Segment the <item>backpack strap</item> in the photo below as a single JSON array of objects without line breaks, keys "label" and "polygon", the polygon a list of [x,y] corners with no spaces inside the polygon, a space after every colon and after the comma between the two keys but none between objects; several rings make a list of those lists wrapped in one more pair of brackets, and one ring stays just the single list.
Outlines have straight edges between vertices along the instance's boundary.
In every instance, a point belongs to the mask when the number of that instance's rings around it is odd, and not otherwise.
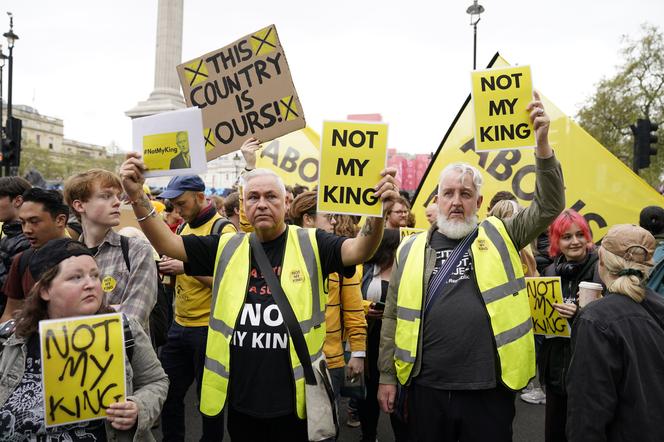
[{"label": "backpack strap", "polygon": [[123,333],[125,345],[125,351],[129,361],[131,364],[135,343],[132,332],[130,327],[128,318],[126,314],[122,313],[123,327]]},{"label": "backpack strap", "polygon": [[222,217],[222,218],[217,219],[213,224],[211,229],[210,234],[213,234],[220,235],[223,230],[225,226],[231,223],[228,219]]},{"label": "backpack strap", "polygon": [[20,277],[22,278],[27,268],[32,256],[34,253],[34,249],[31,247],[23,251],[19,259],[18,268]]},{"label": "backpack strap", "polygon": [[125,236],[120,236],[120,240],[123,257],[125,263],[128,271],[131,272],[131,268],[129,256],[129,238]]}]

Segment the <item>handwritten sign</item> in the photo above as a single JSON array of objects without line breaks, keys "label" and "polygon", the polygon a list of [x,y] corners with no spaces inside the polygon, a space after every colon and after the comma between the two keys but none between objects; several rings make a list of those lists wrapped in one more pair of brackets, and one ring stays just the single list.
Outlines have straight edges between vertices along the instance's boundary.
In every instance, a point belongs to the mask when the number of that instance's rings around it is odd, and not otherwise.
[{"label": "handwritten sign", "polygon": [[529,112],[525,109],[532,100],[532,79],[529,65],[519,67],[492,69],[481,71],[475,71],[471,72],[472,88],[472,95],[475,119],[475,151],[481,151],[534,147],[536,143],[533,126],[529,118]]},{"label": "handwritten sign", "polygon": [[321,144],[321,153],[317,205],[318,212],[382,217],[382,201],[374,196],[374,188],[381,179],[380,172],[385,168],[387,151],[387,125],[363,122],[329,122],[324,122]]},{"label": "handwritten sign", "polygon": [[126,396],[125,373],[125,355],[122,319],[119,313],[93,316],[39,321],[39,330],[41,347],[42,375],[45,415],[47,427],[102,418],[106,418],[106,410],[112,402],[123,402]]},{"label": "handwritten sign", "polygon": [[145,173],[146,177],[181,175],[190,175],[206,172],[207,166],[203,138],[203,131],[201,111],[197,108],[191,108],[162,113],[146,117],[134,119],[132,125],[133,150],[141,154],[147,169]]},{"label": "handwritten sign", "polygon": [[553,307],[553,303],[563,303],[561,283],[560,277],[533,277],[531,278],[525,278],[527,291],[530,304],[533,324],[533,333],[538,335],[570,337],[570,332],[567,320],[559,315],[559,314]]},{"label": "handwritten sign", "polygon": [[400,241],[402,241],[409,236],[422,232],[426,231],[425,229],[417,228],[401,227],[399,228],[400,234]]},{"label": "handwritten sign", "polygon": [[246,36],[229,45],[179,65],[177,69],[187,106],[198,106],[203,112],[205,143],[208,161],[238,149],[247,138],[254,137],[265,142],[304,127],[305,123],[301,105],[293,84],[286,58],[274,24]]}]

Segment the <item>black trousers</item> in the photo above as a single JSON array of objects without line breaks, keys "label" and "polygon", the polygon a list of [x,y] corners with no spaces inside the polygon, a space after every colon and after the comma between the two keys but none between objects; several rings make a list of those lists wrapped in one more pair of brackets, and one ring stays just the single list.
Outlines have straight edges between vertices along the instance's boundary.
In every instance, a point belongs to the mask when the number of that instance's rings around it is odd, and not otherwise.
[{"label": "black trousers", "polygon": [[259,418],[244,414],[236,410],[229,406],[227,409],[227,425],[229,434],[232,442],[256,442],[260,441],[289,442],[308,442],[308,437],[306,420],[298,419],[296,415],[292,415],[273,418]]},{"label": "black trousers", "polygon": [[553,388],[546,388],[546,394],[545,417],[545,442],[566,442],[567,440],[565,431],[566,427],[567,401],[567,396],[555,392]]},{"label": "black trousers", "polygon": [[410,386],[408,401],[410,436],[410,442],[512,442],[512,423],[515,413],[515,393],[503,387],[487,390],[442,390],[421,386],[414,383]]}]

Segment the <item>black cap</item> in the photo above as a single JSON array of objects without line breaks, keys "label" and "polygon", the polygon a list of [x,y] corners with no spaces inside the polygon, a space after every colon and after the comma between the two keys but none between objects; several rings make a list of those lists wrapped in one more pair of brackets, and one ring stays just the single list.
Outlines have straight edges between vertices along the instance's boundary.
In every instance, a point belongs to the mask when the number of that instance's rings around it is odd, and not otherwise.
[{"label": "black cap", "polygon": [[71,257],[84,255],[93,256],[92,252],[82,243],[69,238],[60,238],[48,241],[45,245],[36,250],[30,261],[29,266],[30,271],[34,280],[38,281],[45,272],[56,266],[61,262]]}]

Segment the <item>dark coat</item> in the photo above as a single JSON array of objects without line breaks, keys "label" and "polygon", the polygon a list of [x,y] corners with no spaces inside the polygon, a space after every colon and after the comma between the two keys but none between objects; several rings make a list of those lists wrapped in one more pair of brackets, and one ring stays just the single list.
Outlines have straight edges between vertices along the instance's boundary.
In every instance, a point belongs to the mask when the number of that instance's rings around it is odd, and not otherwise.
[{"label": "dark coat", "polygon": [[[185,155],[182,153],[178,153],[176,156],[171,159],[169,169],[180,169],[187,168],[191,167],[191,162],[189,159],[189,165],[186,164],[184,159]],[[186,157],[190,159],[189,154],[186,154]]]},{"label": "dark coat", "polygon": [[30,247],[30,244],[27,238],[23,235],[21,225],[19,221],[10,221],[2,225],[2,237],[0,240],[0,289],[3,286],[10,268],[14,256]]},{"label": "dark coat", "polygon": [[[538,366],[541,383],[558,394],[565,394],[565,378],[571,355],[570,338],[545,338],[538,356]],[[597,252],[589,252],[587,259],[577,266],[565,261],[564,255],[559,255],[545,270],[543,276],[561,276],[561,281],[564,300],[571,300],[578,303],[577,293],[579,283],[585,281],[602,283],[597,270],[598,258]]]},{"label": "dark coat", "polygon": [[609,294],[587,306],[578,316],[573,328],[571,345],[572,355],[567,382],[568,401],[567,434],[569,442],[619,441],[660,442],[663,438],[662,423],[664,419],[664,383],[661,378],[664,371],[664,299],[648,289],[646,299],[640,304],[622,294]]}]

